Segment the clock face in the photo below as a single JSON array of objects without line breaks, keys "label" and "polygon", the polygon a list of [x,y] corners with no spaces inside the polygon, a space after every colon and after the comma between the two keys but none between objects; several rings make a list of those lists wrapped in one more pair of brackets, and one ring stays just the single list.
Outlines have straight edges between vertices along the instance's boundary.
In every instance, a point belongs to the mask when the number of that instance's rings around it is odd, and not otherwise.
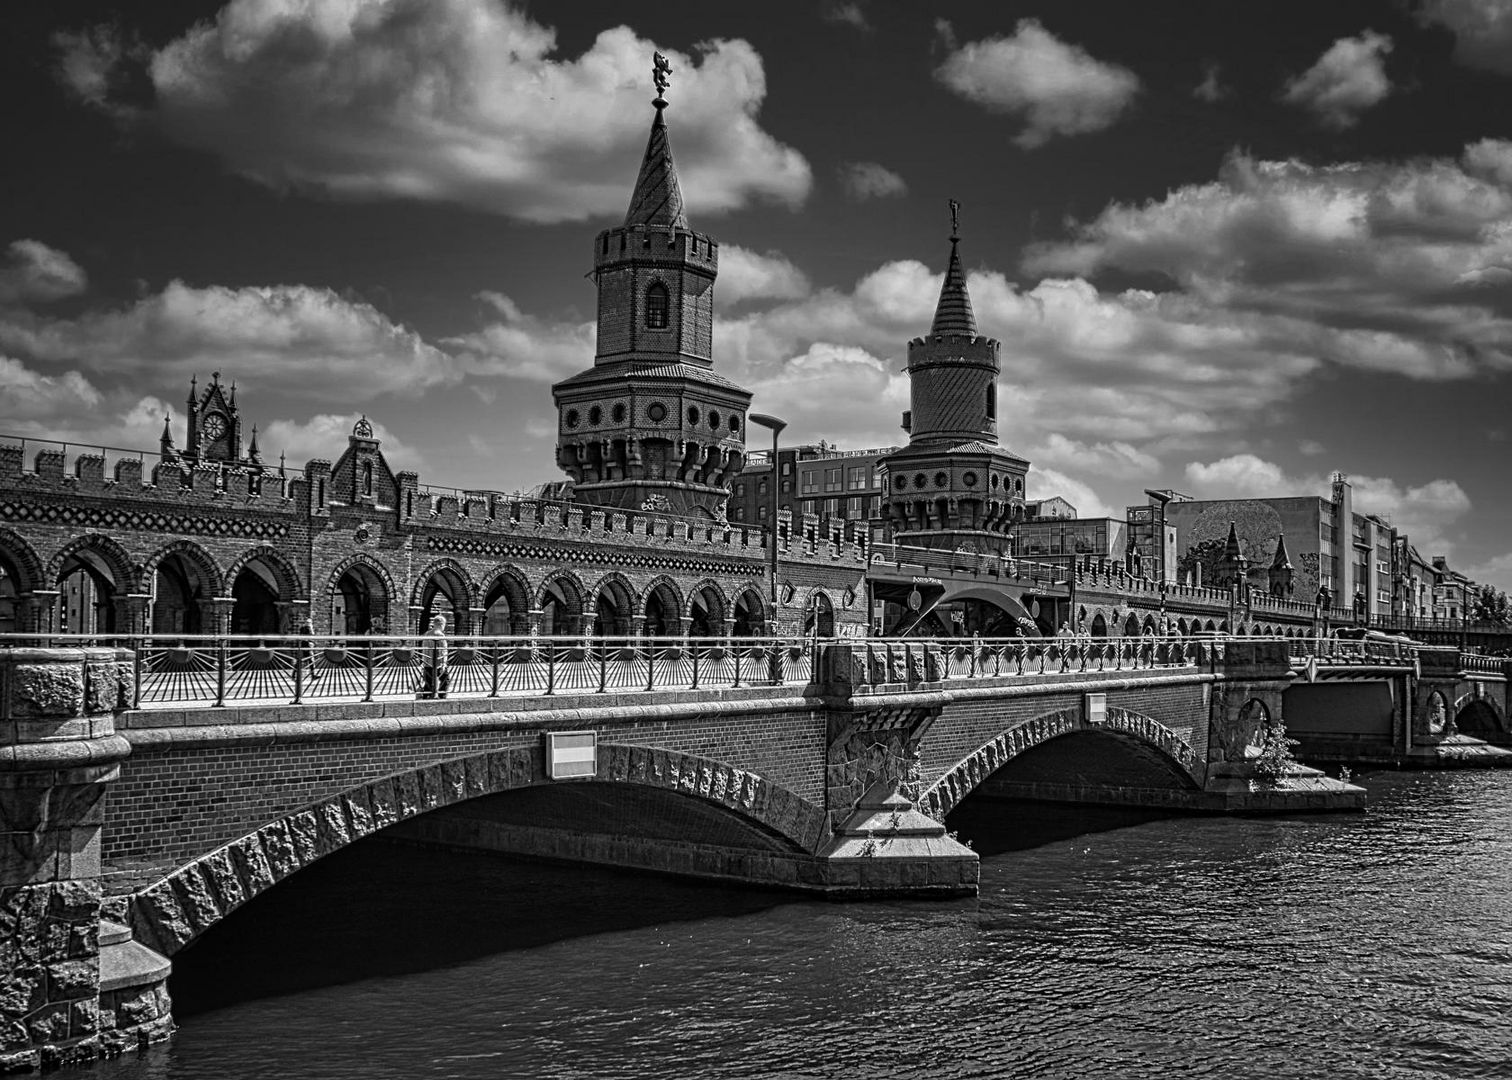
[{"label": "clock face", "polygon": [[211,440],[218,440],[225,434],[227,427],[224,417],[217,413],[212,413],[205,417],[202,424],[203,431],[206,437]]}]

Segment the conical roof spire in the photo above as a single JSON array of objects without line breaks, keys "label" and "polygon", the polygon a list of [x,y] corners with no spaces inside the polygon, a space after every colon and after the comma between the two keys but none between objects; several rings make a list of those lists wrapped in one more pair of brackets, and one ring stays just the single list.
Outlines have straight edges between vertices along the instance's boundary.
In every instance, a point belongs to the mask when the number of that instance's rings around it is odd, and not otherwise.
[{"label": "conical roof spire", "polygon": [[174,446],[174,441],[171,428],[171,414],[164,413],[164,426],[162,435],[160,441],[165,452]]},{"label": "conical roof spire", "polygon": [[1243,557],[1242,550],[1236,529],[1236,522],[1231,520],[1229,531],[1225,546],[1225,557],[1233,562]]},{"label": "conical roof spire", "polygon": [[680,185],[673,160],[668,132],[663,113],[667,103],[664,97],[671,68],[665,56],[657,52],[655,56],[653,75],[659,95],[653,101],[656,110],[646,150],[625,221],[625,226],[650,225],[688,228]]},{"label": "conical roof spire", "polygon": [[959,203],[952,198],[949,202],[952,217],[951,254],[931,331],[932,336],[949,335],[976,337],[977,330],[964,272],[958,249],[959,240],[958,221]]},{"label": "conical roof spire", "polygon": [[1276,570],[1288,570],[1293,569],[1286,546],[1283,533],[1278,533],[1276,549],[1271,569]]}]

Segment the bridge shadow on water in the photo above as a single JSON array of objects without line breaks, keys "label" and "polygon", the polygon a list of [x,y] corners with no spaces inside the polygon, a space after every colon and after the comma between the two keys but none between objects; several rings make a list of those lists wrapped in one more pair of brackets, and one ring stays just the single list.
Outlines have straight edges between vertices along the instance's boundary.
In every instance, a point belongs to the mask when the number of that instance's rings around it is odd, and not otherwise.
[{"label": "bridge shadow on water", "polygon": [[946,826],[984,858],[1035,848],[1085,835],[1106,832],[1189,815],[1179,811],[1022,800],[978,795],[965,801],[947,816]]},{"label": "bridge shadow on water", "polygon": [[710,918],[741,916],[795,901],[795,895],[587,865],[534,862],[498,854],[445,850],[374,837],[327,857],[248,903],[175,957],[170,986],[176,1016],[180,1019],[250,1000],[366,979],[427,971],[569,939]]}]

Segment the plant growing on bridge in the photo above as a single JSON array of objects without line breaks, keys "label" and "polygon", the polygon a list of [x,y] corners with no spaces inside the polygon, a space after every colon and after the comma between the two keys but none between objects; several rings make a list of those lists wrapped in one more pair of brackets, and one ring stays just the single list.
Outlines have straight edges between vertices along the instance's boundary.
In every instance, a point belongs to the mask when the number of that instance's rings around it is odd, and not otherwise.
[{"label": "plant growing on bridge", "polygon": [[1270,717],[1266,722],[1259,755],[1251,762],[1254,776],[1263,782],[1274,785],[1284,778],[1297,763],[1292,749],[1300,744],[1287,736],[1284,722]]}]

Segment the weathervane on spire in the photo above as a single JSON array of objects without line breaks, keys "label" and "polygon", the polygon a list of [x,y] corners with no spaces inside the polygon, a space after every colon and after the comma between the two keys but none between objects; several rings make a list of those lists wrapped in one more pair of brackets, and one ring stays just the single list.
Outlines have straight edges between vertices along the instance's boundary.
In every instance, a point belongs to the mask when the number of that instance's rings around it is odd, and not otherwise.
[{"label": "weathervane on spire", "polygon": [[667,103],[663,97],[670,83],[669,76],[673,69],[665,56],[658,51],[654,53],[653,78],[657,91],[657,97],[654,102],[657,108],[664,108]]},{"label": "weathervane on spire", "polygon": [[961,203],[951,197],[948,201],[951,216],[952,226],[951,241],[959,240],[959,234],[958,216]]}]

